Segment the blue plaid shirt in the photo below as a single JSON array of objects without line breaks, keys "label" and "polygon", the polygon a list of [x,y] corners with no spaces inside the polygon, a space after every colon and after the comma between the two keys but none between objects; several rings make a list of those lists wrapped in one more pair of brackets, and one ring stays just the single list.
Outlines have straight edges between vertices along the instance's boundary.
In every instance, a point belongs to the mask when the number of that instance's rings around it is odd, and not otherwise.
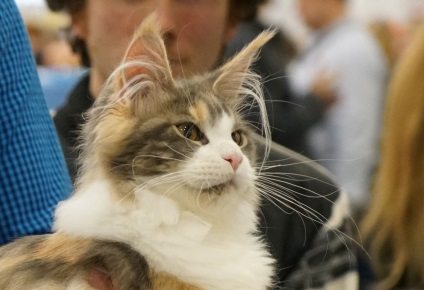
[{"label": "blue plaid shirt", "polygon": [[54,209],[57,203],[68,196],[72,189],[60,147],[57,138],[41,89],[28,38],[21,17],[13,0],[0,0],[0,7],[0,246],[18,237],[31,234],[42,234],[50,231]]}]

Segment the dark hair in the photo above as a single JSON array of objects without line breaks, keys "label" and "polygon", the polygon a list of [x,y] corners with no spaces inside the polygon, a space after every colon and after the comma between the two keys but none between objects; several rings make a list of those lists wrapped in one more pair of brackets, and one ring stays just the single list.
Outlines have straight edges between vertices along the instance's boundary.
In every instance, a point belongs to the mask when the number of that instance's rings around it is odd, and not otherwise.
[{"label": "dark hair", "polygon": [[86,0],[46,0],[48,7],[53,11],[66,11],[70,13],[81,11],[84,8]]},{"label": "dark hair", "polygon": [[264,3],[268,1],[269,0],[230,0],[230,17],[235,21],[246,21],[254,19],[256,16],[258,8],[259,5]]},{"label": "dark hair", "polygon": [[[245,20],[249,20],[253,19],[256,15],[259,3],[260,4],[264,3],[268,0],[230,0],[231,10],[231,15],[233,19],[238,21]],[[84,7],[87,0],[46,0],[47,3],[50,9],[54,11],[66,11],[71,13],[81,11]]]},{"label": "dark hair", "polygon": [[[259,5],[266,2],[268,0],[230,0],[230,20],[235,22],[251,20],[256,17],[257,11]],[[65,11],[69,13],[75,13],[83,10],[87,0],[46,0],[49,8],[53,11]],[[73,51],[77,53],[81,56],[81,61],[84,66],[90,66],[90,61],[88,52],[84,41],[71,33],[70,32],[69,38]]]}]

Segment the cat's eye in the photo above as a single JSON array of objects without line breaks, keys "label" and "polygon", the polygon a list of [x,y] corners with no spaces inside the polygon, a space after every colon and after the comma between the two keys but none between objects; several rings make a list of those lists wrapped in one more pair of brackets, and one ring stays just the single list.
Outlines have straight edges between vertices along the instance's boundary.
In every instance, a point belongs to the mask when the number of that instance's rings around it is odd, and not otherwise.
[{"label": "cat's eye", "polygon": [[237,131],[233,132],[231,136],[232,136],[233,141],[240,146],[243,144],[243,138],[241,132]]},{"label": "cat's eye", "polygon": [[204,142],[206,138],[205,137],[205,136],[195,124],[191,123],[183,123],[181,124],[176,126],[180,134],[186,138],[193,141],[197,141]]}]

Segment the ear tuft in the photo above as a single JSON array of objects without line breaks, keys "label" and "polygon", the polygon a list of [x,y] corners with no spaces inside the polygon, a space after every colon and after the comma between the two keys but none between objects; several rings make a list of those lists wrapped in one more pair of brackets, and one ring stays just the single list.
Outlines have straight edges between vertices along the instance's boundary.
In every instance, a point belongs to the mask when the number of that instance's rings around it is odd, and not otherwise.
[{"label": "ear tuft", "polygon": [[266,141],[264,161],[269,154],[271,138],[271,133],[263,93],[259,76],[248,69],[258,56],[259,51],[276,33],[276,29],[271,29],[263,32],[259,35],[249,44],[223,66],[218,70],[218,74],[213,85],[213,91],[218,97],[222,98],[224,102],[228,102],[233,105],[235,110],[239,110],[243,109],[244,105],[249,102],[248,98],[253,98],[254,102],[258,105],[261,117],[262,133],[265,137]]},{"label": "ear tuft", "polygon": [[[137,96],[146,94],[156,87],[162,87],[174,84],[163,38],[160,25],[157,19],[157,15],[153,13],[148,16],[136,30],[127,50],[120,66],[114,73],[115,77],[116,90],[119,91],[119,98],[134,88],[138,88]],[[125,102],[129,99],[125,96],[124,100]]]},{"label": "ear tuft", "polygon": [[[145,56],[156,63],[165,66],[168,64],[167,56],[160,26],[157,20],[157,15],[153,13],[148,16],[136,30],[124,57],[123,62],[124,64],[132,60],[135,60],[143,56]],[[137,66],[126,70],[124,77],[131,79],[134,75],[146,73],[148,69],[141,66]]]},{"label": "ear tuft", "polygon": [[250,43],[218,70],[219,75],[213,85],[214,91],[227,98],[232,98],[237,97],[240,93],[244,83],[249,80],[249,68],[256,59],[260,50],[276,33],[276,29],[271,29],[263,32],[259,35]]}]

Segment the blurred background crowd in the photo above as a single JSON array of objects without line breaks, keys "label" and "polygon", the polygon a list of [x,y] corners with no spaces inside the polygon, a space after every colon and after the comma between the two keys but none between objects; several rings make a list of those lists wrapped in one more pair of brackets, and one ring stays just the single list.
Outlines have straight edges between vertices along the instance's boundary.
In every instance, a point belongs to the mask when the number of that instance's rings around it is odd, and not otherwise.
[{"label": "blurred background crowd", "polygon": [[[54,112],[62,103],[77,79],[84,73],[85,68],[80,66],[79,56],[73,53],[68,42],[70,21],[68,13],[55,13],[49,10],[44,0],[16,0],[30,36],[33,50],[39,69],[39,73],[43,88],[49,108]],[[355,19],[368,26],[380,44],[387,58],[389,65],[393,66],[408,44],[420,19],[424,13],[424,0],[376,0],[372,1],[360,0],[353,0],[348,3],[349,7],[349,14]],[[265,25],[277,26],[284,33],[286,40],[293,50],[291,56],[295,57],[295,51],[302,51],[307,42],[308,28],[302,20],[297,9],[295,0],[270,0],[263,8],[258,16],[258,20]]]},{"label": "blurred background crowd", "polygon": [[70,20],[68,15],[64,13],[56,13],[49,10],[45,1],[33,0],[18,1],[16,1],[19,8],[28,32],[37,66],[40,79],[48,107],[53,114],[58,107],[62,104],[72,88],[86,69],[80,65],[80,59],[78,55],[73,52],[68,40],[69,34]]},{"label": "blurred background crowd", "polygon": [[[226,46],[225,56],[230,57],[262,30],[270,26],[279,28],[280,34],[264,48],[255,69],[263,76],[265,92],[269,106],[270,122],[273,129],[273,140],[313,159],[324,165],[347,191],[350,196],[354,217],[358,225],[363,220],[364,234],[375,237],[376,243],[369,247],[383,275],[389,278],[385,281],[387,288],[403,279],[420,280],[423,284],[423,274],[410,268],[424,269],[424,259],[422,227],[417,230],[417,226],[424,226],[423,209],[424,200],[421,195],[413,195],[422,192],[424,166],[423,159],[423,110],[424,88],[420,85],[424,63],[420,54],[424,55],[422,20],[424,16],[424,0],[358,0],[346,1],[347,17],[337,17],[339,10],[318,5],[314,8],[311,0],[270,0],[264,5],[255,21],[240,24],[236,37]],[[68,41],[71,35],[69,14],[53,13],[47,8],[44,0],[16,0],[29,34],[43,91],[52,116],[64,103],[71,90],[88,69],[81,65],[80,55],[74,53]],[[395,261],[393,269],[383,269],[387,250],[400,259]],[[415,230],[421,235],[410,240],[417,244],[408,244],[407,237]],[[318,16],[319,12],[333,19],[324,24]],[[398,188],[403,189],[403,199],[395,199],[399,194]],[[390,220],[390,215],[397,220]],[[329,10],[333,15],[326,14]],[[386,195],[378,194],[384,191]],[[416,263],[408,265],[409,261]]]}]

